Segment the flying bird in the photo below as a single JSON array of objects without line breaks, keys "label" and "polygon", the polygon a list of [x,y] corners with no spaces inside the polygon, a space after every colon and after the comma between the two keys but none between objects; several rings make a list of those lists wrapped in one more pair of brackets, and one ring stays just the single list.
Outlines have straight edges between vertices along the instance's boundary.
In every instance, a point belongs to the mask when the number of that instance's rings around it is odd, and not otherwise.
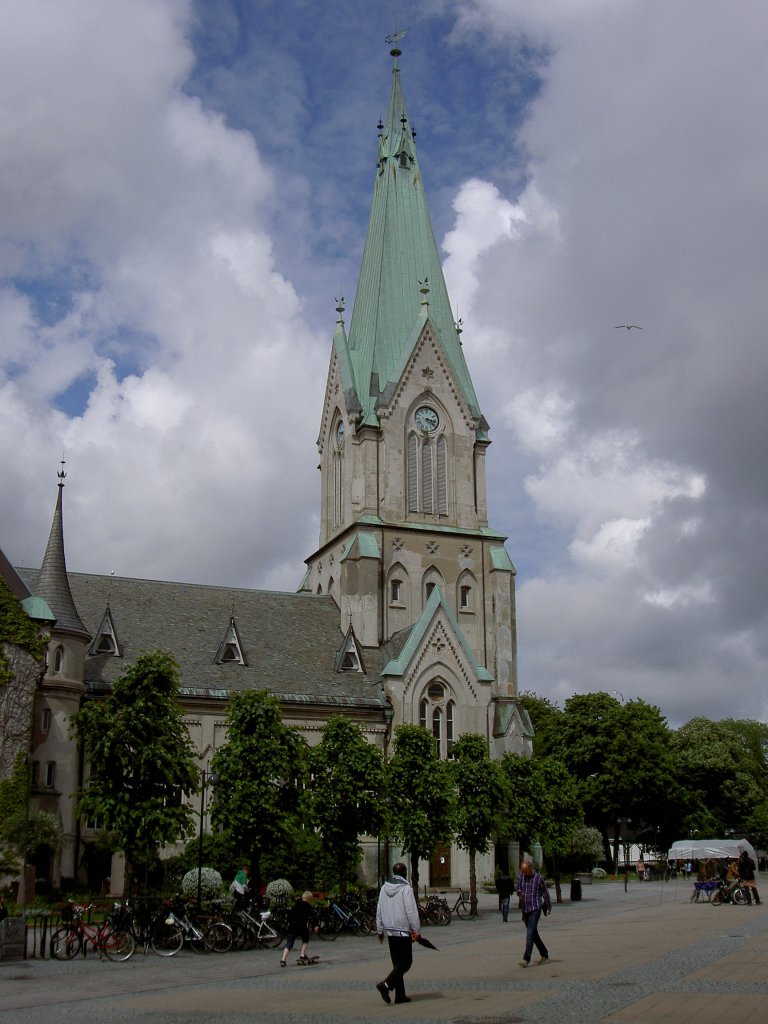
[{"label": "flying bird", "polygon": [[615,325],[615,329],[619,329],[624,328],[628,330],[634,329],[638,329],[642,330],[644,328],[640,326],[632,324],[624,324],[620,325]]}]

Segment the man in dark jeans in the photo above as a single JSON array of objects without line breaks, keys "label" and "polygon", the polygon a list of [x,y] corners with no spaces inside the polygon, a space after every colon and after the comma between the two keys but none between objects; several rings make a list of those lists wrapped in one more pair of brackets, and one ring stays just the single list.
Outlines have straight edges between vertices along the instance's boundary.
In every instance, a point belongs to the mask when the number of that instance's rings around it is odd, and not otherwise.
[{"label": "man in dark jeans", "polygon": [[542,911],[546,917],[551,912],[551,901],[544,879],[535,869],[531,861],[526,859],[522,863],[517,885],[517,894],[520,900],[523,920],[526,926],[526,944],[523,959],[517,963],[520,967],[528,968],[534,944],[540,955],[540,963],[547,964],[549,957],[548,951],[538,932],[538,924]]},{"label": "man in dark jeans", "polygon": [[375,985],[385,1003],[391,1003],[390,991],[395,991],[395,1003],[405,1003],[411,1000],[405,995],[404,976],[412,965],[412,945],[420,936],[420,920],[413,890],[407,881],[407,871],[403,862],[394,865],[392,881],[384,883],[379,896],[376,920],[379,941],[383,943],[386,933],[393,968],[387,978]]},{"label": "man in dark jeans", "polygon": [[499,897],[499,909],[501,910],[503,922],[507,923],[511,895],[514,888],[514,880],[508,875],[507,871],[502,871],[496,882],[496,886]]}]

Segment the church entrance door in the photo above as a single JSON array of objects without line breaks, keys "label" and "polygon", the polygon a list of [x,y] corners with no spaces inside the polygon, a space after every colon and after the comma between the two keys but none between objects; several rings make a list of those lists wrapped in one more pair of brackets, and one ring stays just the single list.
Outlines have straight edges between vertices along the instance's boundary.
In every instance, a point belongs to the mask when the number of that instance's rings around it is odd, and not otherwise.
[{"label": "church entrance door", "polygon": [[451,853],[450,846],[446,844],[439,844],[436,848],[430,862],[430,886],[433,888],[445,888],[451,886]]}]

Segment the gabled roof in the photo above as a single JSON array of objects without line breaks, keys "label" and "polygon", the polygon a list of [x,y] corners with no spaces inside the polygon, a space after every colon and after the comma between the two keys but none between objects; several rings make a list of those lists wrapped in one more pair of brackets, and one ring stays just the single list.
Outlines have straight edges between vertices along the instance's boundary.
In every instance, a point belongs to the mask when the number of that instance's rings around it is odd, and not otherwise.
[{"label": "gabled roof", "polygon": [[385,676],[403,676],[417,651],[423,643],[431,625],[440,610],[443,613],[458,640],[462,651],[479,681],[492,681],[494,677],[486,668],[478,663],[461,629],[443,595],[442,588],[435,586],[417,622],[412,626],[393,637],[388,648],[391,656],[381,674]]},{"label": "gabled roof", "polygon": [[430,321],[472,414],[480,421],[480,411],[455,324],[430,219],[416,152],[415,133],[409,120],[402,92],[397,54],[392,73],[392,89],[385,123],[381,125],[373,200],[352,317],[348,337],[338,330],[333,342],[338,354],[346,340],[354,379],[354,389],[362,410],[361,423],[377,425],[376,401],[396,383],[404,346],[413,347],[414,330]]},{"label": "gabled roof", "polygon": [[[225,698],[232,690],[267,689],[286,700],[384,708],[384,702],[377,682],[382,662],[381,651],[366,649],[362,672],[337,672],[336,658],[345,637],[340,628],[338,607],[330,596],[273,592],[75,573],[69,573],[69,586],[83,621],[94,633],[102,621],[108,600],[112,622],[120,643],[120,659],[108,654],[88,655],[85,660],[85,681],[91,691],[104,692],[143,651],[169,651],[180,665],[183,696]],[[243,651],[247,651],[247,665],[215,661],[234,606],[237,610],[237,635]],[[18,569],[23,582],[34,592],[38,570]]]}]

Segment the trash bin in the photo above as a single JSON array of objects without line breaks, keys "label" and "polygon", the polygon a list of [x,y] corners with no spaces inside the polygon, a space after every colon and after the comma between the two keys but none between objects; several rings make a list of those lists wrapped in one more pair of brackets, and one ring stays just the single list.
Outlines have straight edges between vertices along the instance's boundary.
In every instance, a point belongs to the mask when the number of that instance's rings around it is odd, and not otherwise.
[{"label": "trash bin", "polygon": [[582,897],[582,887],[581,880],[575,877],[571,880],[570,897],[571,901],[581,901]]}]

